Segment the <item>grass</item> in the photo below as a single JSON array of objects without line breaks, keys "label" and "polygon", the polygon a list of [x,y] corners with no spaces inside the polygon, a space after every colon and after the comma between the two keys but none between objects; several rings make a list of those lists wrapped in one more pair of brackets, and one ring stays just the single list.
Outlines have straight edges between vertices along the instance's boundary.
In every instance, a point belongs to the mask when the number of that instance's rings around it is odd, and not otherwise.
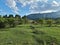
[{"label": "grass", "polygon": [[[52,45],[50,44],[52,41],[55,42],[56,45],[60,45],[59,41],[60,43],[60,28],[58,27],[42,27],[39,25],[32,25],[36,28],[35,29],[31,29],[29,24],[25,24],[27,25],[18,25],[18,26],[14,28],[10,28],[0,29],[0,45],[44,45],[46,42],[46,45]],[[45,43],[44,44],[44,42],[45,42]]]}]

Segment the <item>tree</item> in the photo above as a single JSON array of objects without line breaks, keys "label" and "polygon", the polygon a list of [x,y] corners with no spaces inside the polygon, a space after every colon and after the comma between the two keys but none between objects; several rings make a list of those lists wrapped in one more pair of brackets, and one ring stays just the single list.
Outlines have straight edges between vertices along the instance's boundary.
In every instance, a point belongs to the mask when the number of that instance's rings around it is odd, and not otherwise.
[{"label": "tree", "polygon": [[5,18],[0,17],[0,28],[4,28],[5,26]]},{"label": "tree", "polygon": [[4,15],[3,18],[8,18],[8,16],[6,15]]},{"label": "tree", "polygon": [[24,24],[30,23],[29,22],[27,18],[27,16],[23,16],[22,19]]},{"label": "tree", "polygon": [[0,14],[0,19],[2,17]]},{"label": "tree", "polygon": [[42,19],[37,20],[37,21],[40,25],[41,23],[41,27],[44,23],[44,20]]},{"label": "tree", "polygon": [[48,20],[46,21],[49,27],[51,27],[53,22],[52,20]]},{"label": "tree", "polygon": [[15,18],[21,18],[21,16],[17,14],[16,13]]},{"label": "tree", "polygon": [[59,25],[60,25],[60,19],[57,19],[55,22],[56,26]]},{"label": "tree", "polygon": [[15,17],[15,23],[18,24],[22,24],[22,20],[21,16],[16,14]]},{"label": "tree", "polygon": [[15,17],[11,14],[7,17],[9,18],[13,18]]},{"label": "tree", "polygon": [[8,18],[8,23],[10,27],[15,27],[16,26],[15,23],[15,19],[13,18]]}]

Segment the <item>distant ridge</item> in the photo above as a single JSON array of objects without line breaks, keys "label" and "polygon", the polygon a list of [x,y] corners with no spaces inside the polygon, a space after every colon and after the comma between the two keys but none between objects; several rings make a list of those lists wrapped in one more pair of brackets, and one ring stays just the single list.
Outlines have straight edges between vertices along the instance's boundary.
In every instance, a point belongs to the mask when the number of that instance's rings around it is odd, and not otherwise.
[{"label": "distant ridge", "polygon": [[36,13],[27,15],[27,18],[32,20],[41,19],[47,18],[51,18],[55,19],[56,18],[60,18],[60,11],[57,11],[57,12],[45,13]]}]

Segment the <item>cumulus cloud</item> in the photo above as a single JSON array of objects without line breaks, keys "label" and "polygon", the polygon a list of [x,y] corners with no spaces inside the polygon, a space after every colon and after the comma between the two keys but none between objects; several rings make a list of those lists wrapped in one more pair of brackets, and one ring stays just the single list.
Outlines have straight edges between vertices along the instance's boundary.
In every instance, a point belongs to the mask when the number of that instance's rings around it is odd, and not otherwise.
[{"label": "cumulus cloud", "polygon": [[22,6],[22,7],[27,6],[25,5],[30,4],[38,1],[40,0],[15,0],[23,5]]},{"label": "cumulus cloud", "polygon": [[46,10],[44,11],[39,12],[41,13],[47,13],[56,12],[58,10]]},{"label": "cumulus cloud", "polygon": [[37,11],[33,12],[33,11],[29,13],[26,13],[26,15],[31,14],[38,13],[42,13],[40,14],[44,13],[48,13],[57,12],[59,10],[46,10],[44,11],[40,11],[42,12]]},{"label": "cumulus cloud", "polygon": [[7,0],[7,3],[6,3],[8,6],[9,7],[14,11],[12,12],[19,14],[18,11],[18,7],[15,5],[17,5],[15,0]]},{"label": "cumulus cloud", "polygon": [[53,1],[52,4],[52,6],[60,6],[60,5],[57,1]]},{"label": "cumulus cloud", "polygon": [[49,0],[16,0],[16,1],[21,3],[23,7],[29,4],[31,5],[32,3],[43,2],[47,2]]},{"label": "cumulus cloud", "polygon": [[48,2],[48,0],[40,0],[40,2]]},{"label": "cumulus cloud", "polygon": [[33,3],[30,7],[30,12],[40,12],[38,13],[42,12],[46,13],[53,12],[60,9],[59,6],[60,8],[60,3],[59,3],[56,1],[51,1],[50,3],[46,2],[47,3],[42,2],[38,3]]},{"label": "cumulus cloud", "polygon": [[[19,10],[17,6],[17,3],[20,3],[22,8],[27,7],[25,6],[29,5],[29,12],[31,13],[35,13],[46,12],[44,13],[49,12],[47,13],[52,12],[53,12],[58,9],[60,9],[59,6],[60,8],[60,3],[55,0],[51,0],[51,2],[48,1],[50,0],[7,0],[7,5],[13,10],[14,10],[15,13],[18,13]],[[20,8],[20,7],[19,6],[19,8]]]}]

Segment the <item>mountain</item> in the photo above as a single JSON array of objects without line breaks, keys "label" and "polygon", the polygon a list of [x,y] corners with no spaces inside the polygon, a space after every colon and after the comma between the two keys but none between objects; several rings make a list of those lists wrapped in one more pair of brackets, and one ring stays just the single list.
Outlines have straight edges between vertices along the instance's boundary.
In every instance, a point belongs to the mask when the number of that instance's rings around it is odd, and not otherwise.
[{"label": "mountain", "polygon": [[27,18],[30,19],[34,20],[39,19],[43,19],[50,18],[57,19],[55,18],[60,18],[60,11],[56,12],[54,12],[48,13],[39,13],[31,14],[27,15]]}]

